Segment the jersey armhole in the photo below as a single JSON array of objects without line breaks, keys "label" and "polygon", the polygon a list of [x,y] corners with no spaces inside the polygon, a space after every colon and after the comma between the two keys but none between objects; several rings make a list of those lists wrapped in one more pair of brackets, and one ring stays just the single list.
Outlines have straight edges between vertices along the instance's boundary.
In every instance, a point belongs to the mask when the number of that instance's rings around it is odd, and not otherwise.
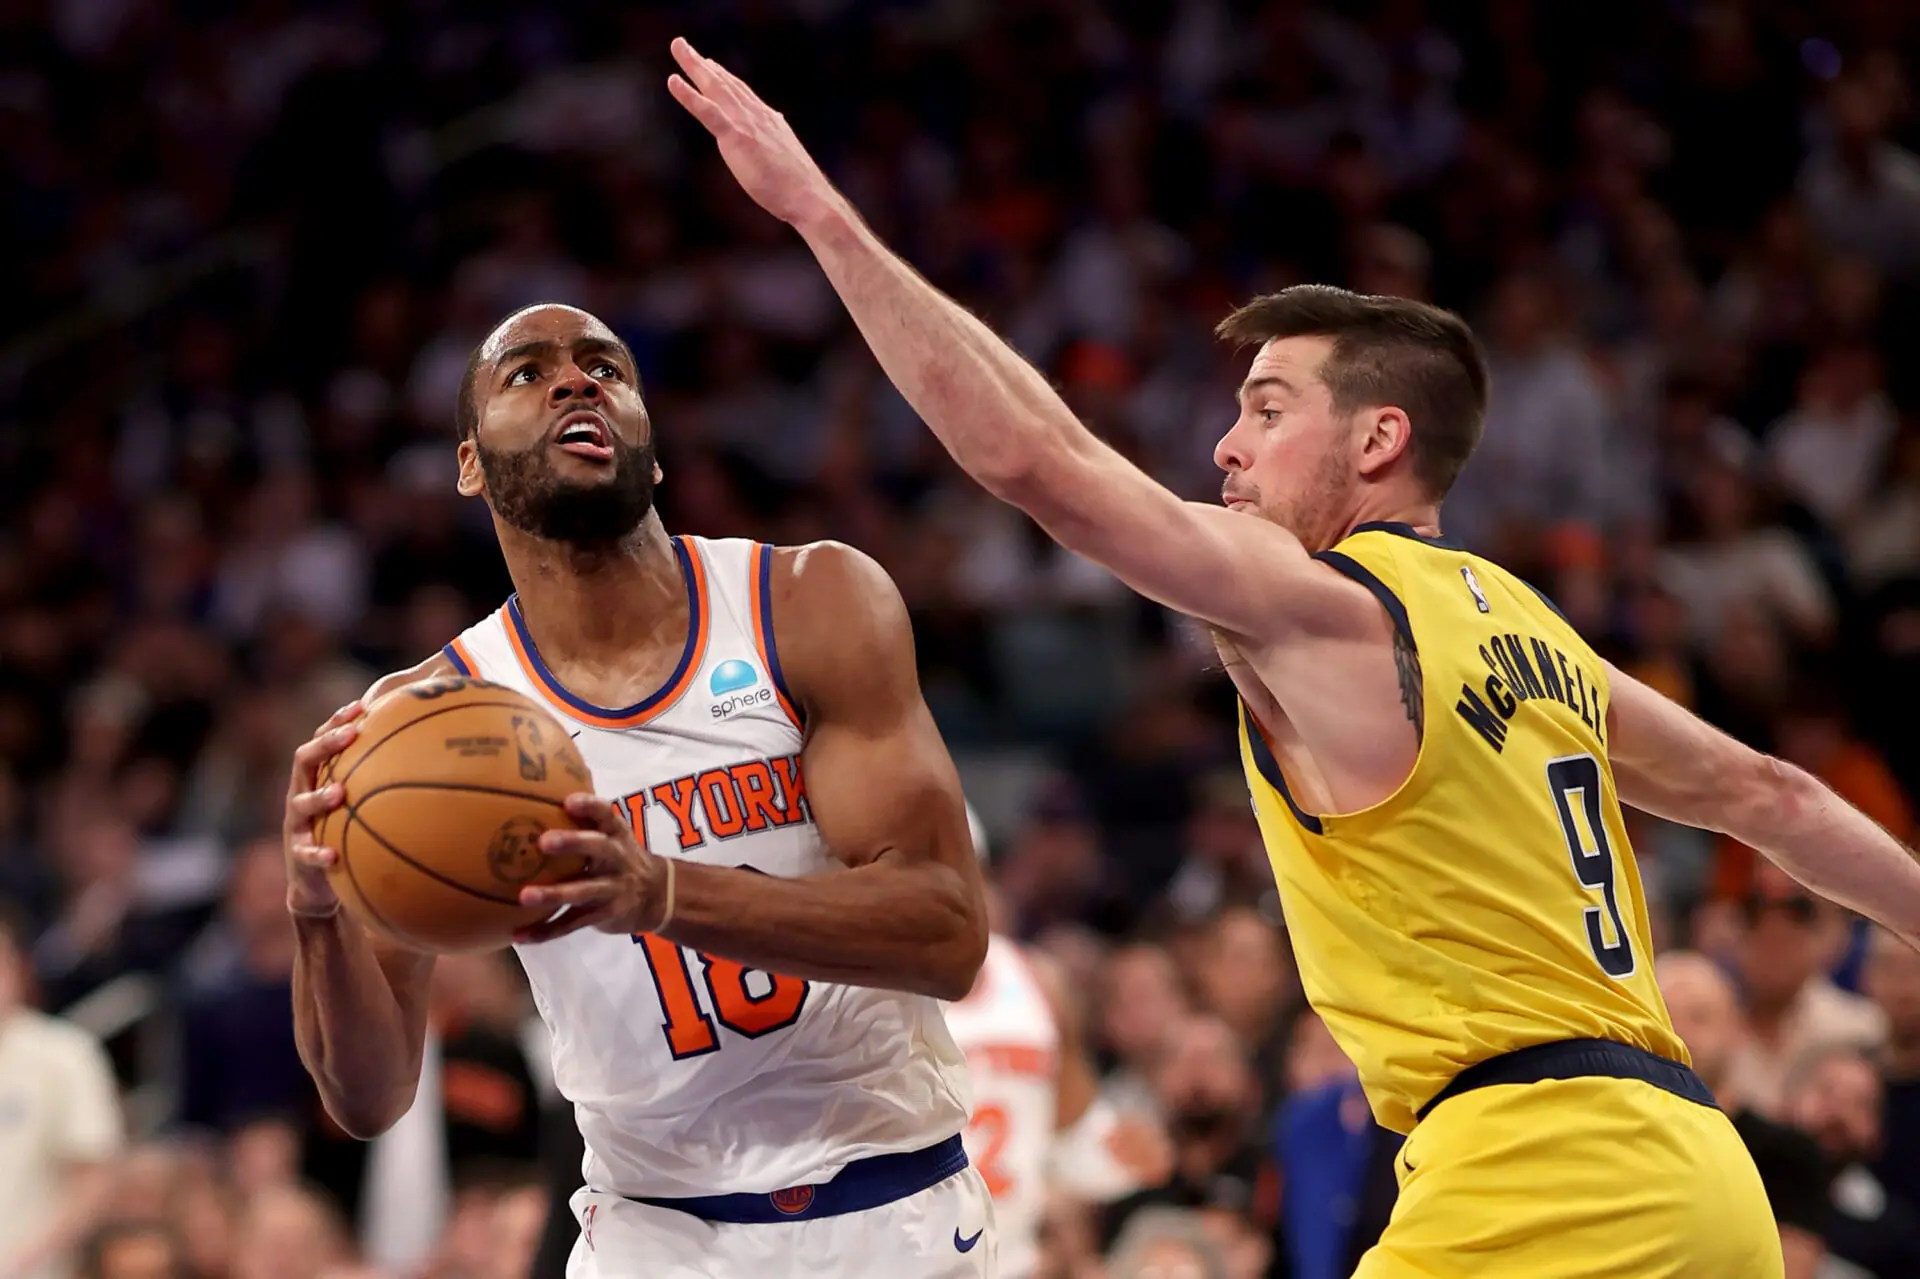
[{"label": "jersey armhole", "polygon": [[1326,564],[1364,586],[1373,594],[1388,614],[1393,624],[1416,654],[1418,649],[1406,609],[1394,591],[1369,569],[1351,557],[1339,551],[1321,551],[1311,557]]},{"label": "jersey armhole", "polygon": [[1241,697],[1240,710],[1248,747],[1256,769],[1260,775],[1283,801],[1299,825],[1308,832],[1317,835],[1323,834],[1323,824],[1319,816],[1307,812],[1298,805],[1281,770],[1266,733],[1249,704]]},{"label": "jersey armhole", "polygon": [[1562,609],[1542,590],[1524,579],[1519,579],[1539,600],[1543,604],[1564,622],[1571,626],[1572,624]]},{"label": "jersey armhole", "polygon": [[755,644],[782,709],[794,726],[804,734],[805,726],[780,664],[772,613],[772,595],[771,578],[774,548],[769,544],[756,544],[753,555],[754,578],[749,591]]}]

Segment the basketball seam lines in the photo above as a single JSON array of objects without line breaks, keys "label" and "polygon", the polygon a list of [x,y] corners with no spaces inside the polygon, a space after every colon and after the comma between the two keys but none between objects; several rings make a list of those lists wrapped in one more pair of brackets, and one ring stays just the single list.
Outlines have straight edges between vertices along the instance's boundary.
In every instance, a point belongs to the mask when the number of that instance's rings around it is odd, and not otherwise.
[{"label": "basketball seam lines", "polygon": [[505,898],[466,885],[409,856],[384,837],[363,818],[351,811],[348,817],[349,823],[358,822],[361,827],[393,856],[425,876],[446,886],[491,903],[517,907],[522,904],[515,898]]},{"label": "basketball seam lines", "polygon": [[[347,847],[355,819],[349,810],[341,834],[341,847],[338,851],[339,863],[345,870],[357,896],[377,923],[393,937],[413,940],[410,935],[396,927],[375,904],[372,898],[359,883],[357,875],[347,854]],[[377,834],[367,827],[368,832],[378,839]]]},{"label": "basketball seam lines", "polygon": [[527,707],[521,703],[507,700],[467,701],[453,706],[438,707],[414,718],[390,732],[366,751],[338,780],[343,786],[361,766],[384,746],[409,729],[434,717],[467,709],[492,706],[503,707],[522,713],[526,713]]}]

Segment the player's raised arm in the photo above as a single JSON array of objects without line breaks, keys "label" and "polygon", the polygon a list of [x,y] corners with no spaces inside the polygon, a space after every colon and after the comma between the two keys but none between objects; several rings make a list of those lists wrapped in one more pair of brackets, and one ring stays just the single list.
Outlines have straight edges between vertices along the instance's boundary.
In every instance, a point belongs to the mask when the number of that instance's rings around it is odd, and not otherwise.
[{"label": "player's raised arm", "polygon": [[1911,943],[1920,946],[1920,865],[1913,852],[1807,771],[1744,745],[1630,676],[1610,667],[1609,756],[1621,802],[1677,822],[1730,835],[1757,850],[1810,890],[1878,921]]},{"label": "player's raised arm", "polygon": [[314,844],[314,822],[343,802],[339,787],[317,785],[320,768],[351,743],[361,706],[393,687],[452,671],[445,658],[437,656],[420,665],[381,679],[362,700],[338,711],[294,754],[282,836],[288,864],[288,910],[294,921],[296,945],[292,989],[297,1049],[328,1111],[347,1133],[365,1140],[389,1129],[412,1105],[421,1070],[433,957],[377,941],[344,913],[325,876],[338,851]]},{"label": "player's raised arm", "polygon": [[824,543],[774,553],[771,611],[783,675],[799,701],[806,728],[799,784],[824,844],[847,869],[795,879],[663,858],[642,849],[611,805],[587,795],[569,799],[569,812],[592,830],[549,830],[540,841],[549,855],[580,853],[598,873],[586,879],[522,890],[523,903],[573,907],[570,913],[525,931],[522,941],[545,941],[586,925],[610,932],[648,932],[755,968],[807,979],[914,992],[949,1000],[964,997],[976,978],[987,947],[985,903],[957,773],[919,689],[907,610],[891,580],[870,558],[842,544]]},{"label": "player's raised arm", "polygon": [[888,376],[959,464],[993,494],[1025,510],[1061,544],[1101,564],[1147,597],[1241,635],[1270,638],[1299,621],[1338,619],[1343,599],[1362,618],[1367,599],[1336,573],[1314,564],[1294,535],[1266,520],[1246,519],[1223,507],[1182,501],[1089,432],[1037,371],[987,327],[933,287],[883,244],[821,172],[785,122],[736,77],[679,39],[672,49],[686,76],[670,79],[672,94],[713,133],[723,158],[748,194],[803,235]]}]

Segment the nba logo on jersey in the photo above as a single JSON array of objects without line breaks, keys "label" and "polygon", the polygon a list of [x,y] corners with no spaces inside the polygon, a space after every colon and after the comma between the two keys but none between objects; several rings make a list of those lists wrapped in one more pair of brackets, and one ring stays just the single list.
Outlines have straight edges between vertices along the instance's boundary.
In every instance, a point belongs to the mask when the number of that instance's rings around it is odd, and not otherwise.
[{"label": "nba logo on jersey", "polygon": [[589,1248],[593,1249],[593,1227],[598,1208],[598,1203],[590,1203],[585,1208],[582,1219],[584,1240]]},{"label": "nba logo on jersey", "polygon": [[1490,613],[1490,605],[1470,565],[1462,565],[1459,570],[1468,588],[1475,599],[1479,612],[1484,613]]}]

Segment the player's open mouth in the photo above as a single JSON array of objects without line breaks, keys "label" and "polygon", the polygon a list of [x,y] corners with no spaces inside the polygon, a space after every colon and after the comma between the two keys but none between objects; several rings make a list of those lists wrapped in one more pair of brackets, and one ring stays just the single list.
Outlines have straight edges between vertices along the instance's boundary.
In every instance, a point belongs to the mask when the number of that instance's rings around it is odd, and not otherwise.
[{"label": "player's open mouth", "polygon": [[554,444],[562,450],[590,460],[605,461],[612,459],[611,433],[606,423],[596,412],[580,411],[569,415],[560,422]]}]

